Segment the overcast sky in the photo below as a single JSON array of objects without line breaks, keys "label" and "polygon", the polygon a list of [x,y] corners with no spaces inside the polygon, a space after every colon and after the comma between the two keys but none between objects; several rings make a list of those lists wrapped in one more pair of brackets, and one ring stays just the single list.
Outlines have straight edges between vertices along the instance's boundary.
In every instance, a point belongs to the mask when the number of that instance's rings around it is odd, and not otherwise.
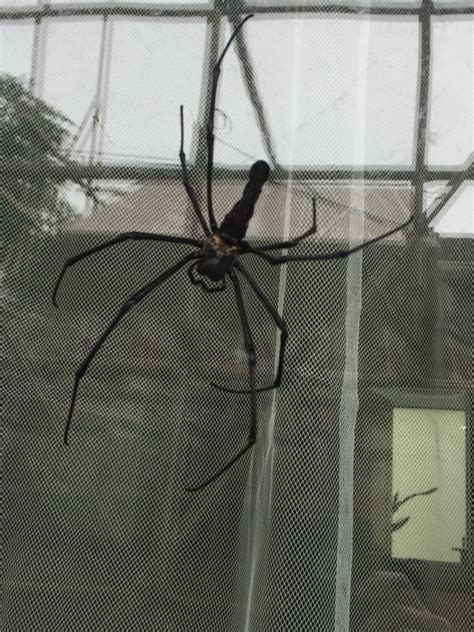
[{"label": "overcast sky", "polygon": [[[379,165],[385,167],[413,167],[415,154],[416,107],[418,83],[419,27],[416,17],[388,19],[299,14],[292,16],[259,16],[246,23],[244,33],[278,161],[287,166]],[[205,20],[178,21],[169,19],[120,17],[110,20],[110,66],[108,74],[106,106],[101,112],[100,131],[104,162],[177,162],[179,145],[179,104],[185,107],[186,151],[192,157],[202,116],[206,36]],[[432,41],[432,72],[427,143],[427,162],[434,166],[460,166],[474,149],[473,94],[473,20],[457,18],[433,18]],[[102,22],[99,17],[44,20],[42,47],[44,54],[41,95],[79,125],[93,101],[96,88]],[[218,99],[216,162],[229,165],[249,165],[254,159],[267,157],[251,103],[246,91],[234,45],[225,60]],[[0,21],[0,70],[28,79],[31,71],[33,20]],[[440,232],[473,233],[474,192],[472,184],[464,188],[436,227]],[[81,149],[87,155],[90,139],[86,133]],[[0,7],[29,4],[0,0]]]}]

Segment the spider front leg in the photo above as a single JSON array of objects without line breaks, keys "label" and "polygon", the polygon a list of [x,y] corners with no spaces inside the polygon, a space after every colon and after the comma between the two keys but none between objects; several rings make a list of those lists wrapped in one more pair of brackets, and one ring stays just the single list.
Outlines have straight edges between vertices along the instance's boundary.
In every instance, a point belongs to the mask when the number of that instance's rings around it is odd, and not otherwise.
[{"label": "spider front leg", "polygon": [[[312,226],[306,231],[300,235],[290,240],[286,241],[278,242],[264,246],[260,247],[259,250],[262,251],[287,248],[291,248],[297,245],[302,241],[316,232],[317,228],[316,217],[316,199],[312,197],[312,203],[313,207],[312,211],[313,219]],[[244,241],[240,243],[244,248],[250,245]]]},{"label": "spider front leg", "polygon": [[201,225],[206,236],[211,234],[208,226],[201,209],[194,190],[189,180],[186,162],[186,156],[184,150],[184,128],[183,107],[181,104],[180,109],[180,116],[181,138],[180,150],[179,154],[182,170],[183,184],[201,224]]},{"label": "spider front leg", "polygon": [[216,232],[218,228],[213,209],[212,194],[213,161],[214,145],[214,122],[218,81],[220,73],[220,68],[223,60],[232,42],[245,22],[254,15],[247,15],[240,23],[234,31],[231,36],[213,69],[213,75],[209,113],[207,128],[207,145],[208,153],[207,176],[207,194],[208,206],[209,222],[212,232]]},{"label": "spider front leg", "polygon": [[379,236],[365,241],[358,245],[348,249],[339,250],[332,253],[328,253],[311,255],[286,255],[276,256],[268,254],[265,249],[252,246],[246,242],[242,244],[242,254],[252,253],[264,259],[272,265],[279,265],[287,262],[296,261],[311,261],[330,260],[344,258],[355,252],[360,250],[367,246],[375,243],[401,230],[414,221],[415,217],[413,214],[409,219],[393,229]]},{"label": "spider front leg", "polygon": [[[265,387],[257,388],[255,392],[265,392],[279,387],[281,383],[282,378],[286,344],[288,336],[288,332],[286,324],[277,311],[264,294],[250,274],[238,261],[235,266],[245,277],[257,296],[273,319],[280,332],[280,345],[278,365],[276,375],[274,381],[271,385]],[[250,390],[244,390],[234,389],[213,383],[211,385],[223,391],[241,394],[247,394],[251,392]]]},{"label": "spider front leg", "polygon": [[132,231],[120,234],[116,237],[66,260],[57,281],[53,292],[52,299],[53,305],[57,307],[56,299],[60,284],[68,268],[81,260],[86,258],[96,253],[111,247],[115,245],[129,240],[136,241],[155,241],[166,242],[190,245],[201,248],[202,242],[198,240],[184,237],[153,233]]},{"label": "spider front leg", "polygon": [[243,448],[223,467],[208,479],[198,485],[185,487],[187,491],[193,492],[201,490],[209,485],[227,471],[235,463],[255,444],[257,436],[257,417],[256,394],[256,359],[255,348],[245,307],[239,281],[234,272],[230,272],[229,275],[233,284],[240,319],[243,331],[245,349],[247,354],[250,386],[251,402],[250,400],[251,412],[250,427],[247,442]]},{"label": "spider front leg", "polygon": [[76,372],[72,396],[64,434],[64,444],[68,445],[68,435],[73,415],[78,388],[80,381],[86,372],[92,360],[110,334],[129,310],[141,301],[160,285],[190,261],[198,256],[196,253],[190,253],[149,283],[136,292],[122,305],[117,314],[99,339],[92,348]]}]

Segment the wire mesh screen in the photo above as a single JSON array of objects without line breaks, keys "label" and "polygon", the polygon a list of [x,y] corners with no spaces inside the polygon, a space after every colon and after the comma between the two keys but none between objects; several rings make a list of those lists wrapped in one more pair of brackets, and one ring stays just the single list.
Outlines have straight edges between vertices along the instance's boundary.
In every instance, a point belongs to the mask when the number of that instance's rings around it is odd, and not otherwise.
[{"label": "wire mesh screen", "polygon": [[[470,322],[472,309],[472,6],[468,2],[250,3],[1,3],[0,24],[4,49],[1,58],[0,201],[4,217],[3,306],[5,315],[3,630],[472,630],[472,589],[472,355]],[[263,252],[307,258],[277,265],[256,253],[240,254],[239,261],[288,327],[282,383],[256,394],[257,443],[208,486],[189,492],[217,472],[247,444],[251,420],[251,395],[217,389],[249,390],[249,367],[237,297],[229,276],[225,290],[210,293],[191,282],[184,266],[128,311],[95,356],[80,383],[66,447],[63,438],[77,370],[130,296],[199,247],[188,244],[127,239],[68,267],[53,307],[51,295],[66,260],[131,230],[204,240],[201,223],[184,185],[180,160],[180,105],[184,106],[184,143],[190,180],[207,220],[208,125],[213,69],[233,31],[247,14],[254,13],[232,43],[222,65],[214,117],[213,201],[218,224],[241,197],[252,162],[266,160],[273,171],[259,198],[245,239],[258,249],[294,239],[309,230],[315,205],[316,230],[300,243]],[[283,341],[276,319],[243,273],[237,270],[249,325],[255,343],[257,388],[273,384]],[[408,226],[345,257],[310,261],[314,255],[343,252],[392,230],[412,218]]]}]

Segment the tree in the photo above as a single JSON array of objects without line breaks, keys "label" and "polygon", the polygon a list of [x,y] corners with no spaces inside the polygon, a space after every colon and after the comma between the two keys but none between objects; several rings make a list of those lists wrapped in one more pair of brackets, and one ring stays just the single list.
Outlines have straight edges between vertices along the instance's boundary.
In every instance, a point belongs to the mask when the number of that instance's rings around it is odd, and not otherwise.
[{"label": "tree", "polygon": [[[72,123],[62,114],[31,93],[23,84],[19,78],[6,74],[0,74],[0,160],[21,159],[29,161],[60,162],[66,158],[65,145],[70,137]],[[6,240],[4,253],[8,263],[19,239],[27,235],[37,235],[56,232],[58,221],[73,213],[73,208],[61,192],[60,184],[46,177],[40,178],[20,175],[5,177],[0,174],[0,209],[3,219],[3,234]]]}]

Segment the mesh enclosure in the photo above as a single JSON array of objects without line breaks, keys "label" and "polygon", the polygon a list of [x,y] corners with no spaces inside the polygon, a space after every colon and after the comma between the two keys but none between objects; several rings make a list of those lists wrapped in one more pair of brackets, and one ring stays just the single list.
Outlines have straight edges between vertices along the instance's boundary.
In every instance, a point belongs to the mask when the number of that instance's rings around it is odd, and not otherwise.
[{"label": "mesh enclosure", "polygon": [[[2,302],[4,318],[3,461],[3,630],[472,630],[472,293],[473,128],[472,123],[472,2],[464,1],[292,2],[36,2],[3,0],[0,5],[1,56],[0,201],[4,223]],[[297,237],[309,229],[316,200],[316,232],[293,248],[272,251],[274,255],[336,253],[383,234],[415,216],[409,227],[343,258],[272,265],[257,254],[241,254],[240,260],[289,328],[281,387],[257,394],[257,444],[212,484],[197,492],[185,491],[220,470],[248,441],[251,397],[217,390],[211,383],[247,390],[249,374],[239,312],[231,282],[223,292],[207,293],[192,285],[184,267],[133,308],[107,338],[80,383],[67,447],[62,442],[77,369],[127,299],[194,249],[191,245],[128,240],[70,266],[58,292],[58,309],[51,304],[53,290],[65,260],[130,230],[203,239],[202,227],[184,188],[178,153],[180,144],[179,105],[184,105],[184,142],[190,178],[201,207],[206,210],[207,126],[213,68],[237,24],[252,13],[223,60],[215,114],[214,207],[219,223],[241,196],[253,161],[264,158],[273,169],[258,201],[245,239],[258,248]],[[275,322],[243,275],[239,276],[257,357],[257,387],[273,382],[282,341]]]}]

